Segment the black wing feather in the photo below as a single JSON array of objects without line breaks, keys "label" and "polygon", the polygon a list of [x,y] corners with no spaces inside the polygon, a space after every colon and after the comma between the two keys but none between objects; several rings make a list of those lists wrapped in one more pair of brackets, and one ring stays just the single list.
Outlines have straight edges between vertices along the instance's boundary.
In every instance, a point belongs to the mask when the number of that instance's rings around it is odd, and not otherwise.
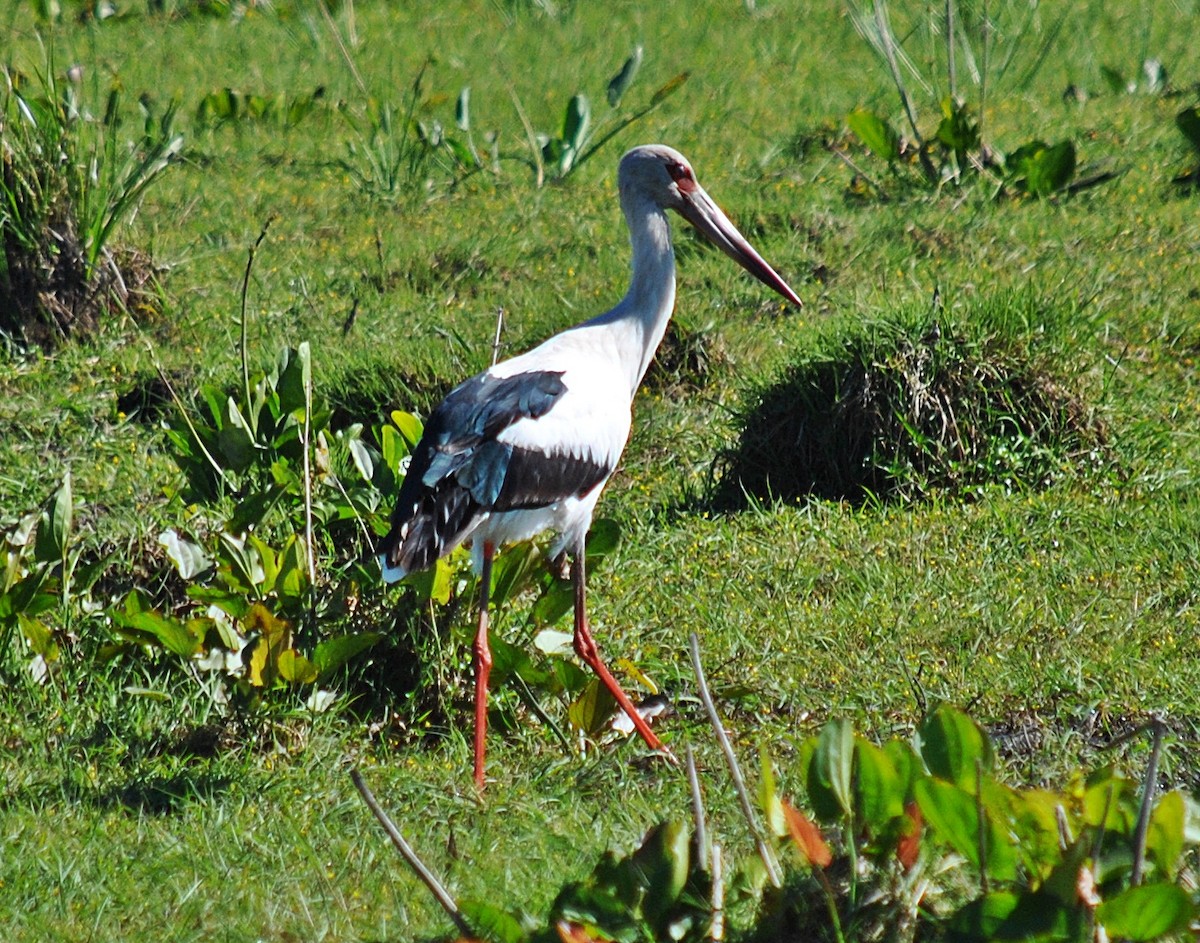
[{"label": "black wing feather", "polygon": [[501,378],[481,374],[457,386],[431,414],[398,495],[389,531],[376,549],[386,566],[409,572],[423,569],[461,542],[482,513],[541,507],[573,494],[582,495],[604,481],[611,470],[594,461],[564,454],[550,457],[536,451],[520,449],[495,439],[503,430],[522,419],[544,416],[567,390],[560,371],[537,371]]}]

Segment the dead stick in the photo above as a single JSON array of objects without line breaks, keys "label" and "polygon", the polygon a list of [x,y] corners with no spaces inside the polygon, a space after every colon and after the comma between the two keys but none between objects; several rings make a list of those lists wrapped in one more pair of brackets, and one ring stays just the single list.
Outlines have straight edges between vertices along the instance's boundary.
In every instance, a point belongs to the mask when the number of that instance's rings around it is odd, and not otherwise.
[{"label": "dead stick", "polygon": [[1141,883],[1149,824],[1157,785],[1157,767],[1162,747],[1165,724],[1157,717],[1152,720],[1153,738],[1152,750],[1148,763],[1141,804],[1134,835],[1134,856],[1130,880],[1131,885],[1136,886]]},{"label": "dead stick", "polygon": [[707,835],[706,817],[694,755],[691,745],[689,743],[686,754],[686,767],[691,795],[695,825],[694,837],[701,868],[706,871],[711,871],[710,852]]},{"label": "dead stick", "polygon": [[712,919],[710,927],[710,939],[715,943],[720,943],[724,938],[725,925],[724,902],[724,880],[722,860],[722,850],[719,843],[714,843],[712,850],[712,878],[713,882],[712,899]]},{"label": "dead stick", "polygon": [[424,864],[409,845],[380,805],[356,768],[350,770],[351,779],[371,812],[385,829],[394,845],[409,866],[426,886],[449,916],[463,936],[472,937],[474,932],[454,900],[437,878]]},{"label": "dead stick", "polygon": [[693,632],[690,636],[690,650],[693,669],[696,676],[699,694],[731,771],[731,775],[744,815],[754,839],[758,853],[763,862],[773,886],[777,888],[782,887],[782,875],[779,865],[764,838],[758,825],[734,751],[717,712],[701,665],[698,636]]}]

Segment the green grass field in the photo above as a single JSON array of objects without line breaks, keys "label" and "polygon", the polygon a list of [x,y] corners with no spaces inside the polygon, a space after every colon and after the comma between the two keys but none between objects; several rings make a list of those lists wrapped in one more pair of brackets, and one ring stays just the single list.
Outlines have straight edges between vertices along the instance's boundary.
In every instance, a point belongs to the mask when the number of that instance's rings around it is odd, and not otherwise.
[{"label": "green grass field", "polygon": [[[81,64],[80,96],[95,110],[118,83],[133,138],[137,97],[178,102],[183,154],[153,185],[119,241],[145,250],[159,267],[158,310],[111,317],[97,333],[43,352],[7,345],[0,357],[0,530],[41,507],[71,472],[76,548],[101,571],[89,593],[42,613],[59,655],[39,681],[22,631],[0,632],[0,922],[5,940],[400,940],[444,938],[453,928],[388,846],[346,775],[359,765],[406,835],[458,895],[543,912],[565,880],[585,874],[604,850],[628,851],[653,822],[689,811],[685,777],[630,742],[570,753],[523,705],[513,684],[499,691],[484,802],[470,784],[469,610],[440,620],[441,634],[341,673],[333,710],[309,712],[306,690],[282,690],[243,712],[216,701],[198,672],[158,649],[100,657],[115,635],[106,613],[134,586],[156,601],[184,598],[158,536],[166,527],[213,539],[228,508],[186,501],[163,425],[175,412],[159,375],[190,405],[202,384],[239,389],[240,293],[249,250],[269,220],[247,287],[250,367],[266,368],[284,345],[311,344],[314,387],[333,409],[332,429],[379,426],[395,408],[424,415],[449,386],[489,364],[498,307],[505,310],[503,353],[513,354],[617,301],[628,278],[627,241],[615,194],[616,161],[628,146],[658,140],[686,153],[706,188],[807,303],[797,314],[674,222],[679,259],[678,336],[636,403],[633,439],[598,511],[618,524],[622,541],[590,579],[593,626],[609,660],[626,659],[671,696],[677,710],[659,728],[676,751],[695,745],[714,823],[737,858],[752,848],[695,691],[686,645],[694,630],[735,743],[751,770],[767,747],[789,792],[798,745],[830,717],[846,717],[877,738],[906,733],[940,700],[965,707],[998,738],[1011,783],[1062,785],[1075,770],[1113,763],[1140,775],[1149,739],[1104,748],[1156,712],[1169,722],[1163,783],[1200,789],[1200,373],[1200,221],[1196,193],[1171,182],[1196,161],[1174,117],[1197,100],[1196,4],[1043,4],[1027,33],[996,31],[982,136],[1000,154],[1034,139],[1075,142],[1080,173],[1115,172],[1100,185],[1043,199],[998,194],[996,176],[924,187],[910,164],[893,172],[846,131],[845,115],[862,105],[908,133],[889,73],[837,2],[541,3],[341,3],[326,19],[315,4],[121,3],[103,20],[64,0],[59,21],[38,20],[35,2],[0,3],[2,63],[28,76]],[[1107,438],[1091,462],[1060,467],[1044,487],[1007,480],[1000,465],[971,488],[866,500],[712,501],[712,482],[740,437],[740,415],[792,365],[900,319],[1011,339],[1072,392]],[[455,100],[469,85],[473,143],[496,131],[500,169],[453,175],[429,160],[388,194],[362,185],[363,120],[369,99],[404,113],[424,64],[416,116],[456,137]],[[684,71],[687,81],[563,180],[537,187],[519,107],[533,129],[559,135],[567,100],[582,90],[602,120],[605,85],[636,45],[645,48],[627,112]],[[935,90],[910,80],[923,134],[933,135],[945,73],[919,28],[925,5],[896,2],[891,17]],[[199,120],[202,99],[227,87],[245,96],[316,99],[304,119]],[[360,631],[416,624],[409,594],[366,588],[361,613],[336,617]],[[528,646],[528,596],[498,615],[497,634]],[[435,692],[404,690],[388,667],[408,658]],[[732,928],[748,933],[755,912],[733,896]],[[1144,60],[1166,65],[1167,86],[1146,89]],[[995,2],[997,23],[1017,23],[1025,5]],[[547,693],[543,709],[565,729],[565,702]],[[1142,85],[1120,92],[1105,79],[1105,67]],[[980,101],[965,60],[958,80],[968,100]]]}]

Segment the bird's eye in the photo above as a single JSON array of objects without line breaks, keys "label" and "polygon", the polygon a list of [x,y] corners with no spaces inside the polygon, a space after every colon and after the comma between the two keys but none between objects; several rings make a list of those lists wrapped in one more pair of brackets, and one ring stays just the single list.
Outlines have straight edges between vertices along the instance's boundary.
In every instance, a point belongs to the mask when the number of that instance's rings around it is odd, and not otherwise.
[{"label": "bird's eye", "polygon": [[668,172],[672,179],[681,190],[688,190],[696,187],[696,182],[691,168],[686,165],[676,161],[669,161],[666,166]]}]

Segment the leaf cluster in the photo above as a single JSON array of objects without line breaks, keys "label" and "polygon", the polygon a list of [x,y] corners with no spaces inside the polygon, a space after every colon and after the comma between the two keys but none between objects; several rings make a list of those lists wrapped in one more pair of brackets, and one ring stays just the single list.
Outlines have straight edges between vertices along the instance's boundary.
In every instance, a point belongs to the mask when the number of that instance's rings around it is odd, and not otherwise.
[{"label": "leaf cluster", "polygon": [[1184,878],[1185,852],[1197,844],[1194,803],[1177,790],[1154,799],[1155,783],[1149,779],[1141,789],[1111,768],[1075,777],[1062,792],[1012,788],[997,780],[992,745],[985,731],[964,713],[944,705],[928,714],[911,742],[895,738],[880,746],[856,735],[845,720],[832,721],[802,746],[797,771],[806,801],[822,831],[789,824],[786,801],[770,791],[763,796],[764,811],[777,840],[795,850],[811,875],[775,905],[796,912],[821,905],[832,921],[814,935],[837,940],[943,938],[962,940],[1089,940],[1101,937],[1150,940],[1184,932],[1197,914],[1197,903]]},{"label": "leaf cluster", "polygon": [[[861,106],[846,115],[847,127],[869,153],[886,162],[894,184],[929,189],[960,185],[984,175],[996,184],[996,191],[1042,198],[1111,180],[1113,173],[1099,172],[1078,180],[1076,147],[1069,139],[1050,144],[1033,138],[1004,155],[984,141],[983,117],[990,82],[998,84],[1013,65],[1018,52],[1035,41],[1033,7],[1014,28],[1004,56],[992,49],[998,31],[985,6],[976,19],[964,21],[958,2],[927,6],[922,23],[925,31],[943,44],[943,55],[930,58],[923,73],[904,45],[915,41],[911,32],[902,40],[893,29],[886,0],[875,0],[870,5],[851,2],[854,24],[887,69],[909,125],[910,135],[906,138],[881,113]],[[855,196],[888,198],[894,190],[862,171],[842,152],[837,153],[857,171],[849,192]],[[1061,16],[1042,39],[1041,51],[1018,84],[1029,84],[1063,22]],[[938,114],[932,131],[927,130],[931,121],[920,114],[910,79],[928,93]],[[960,65],[978,87],[978,100],[973,103],[961,92]]]}]

